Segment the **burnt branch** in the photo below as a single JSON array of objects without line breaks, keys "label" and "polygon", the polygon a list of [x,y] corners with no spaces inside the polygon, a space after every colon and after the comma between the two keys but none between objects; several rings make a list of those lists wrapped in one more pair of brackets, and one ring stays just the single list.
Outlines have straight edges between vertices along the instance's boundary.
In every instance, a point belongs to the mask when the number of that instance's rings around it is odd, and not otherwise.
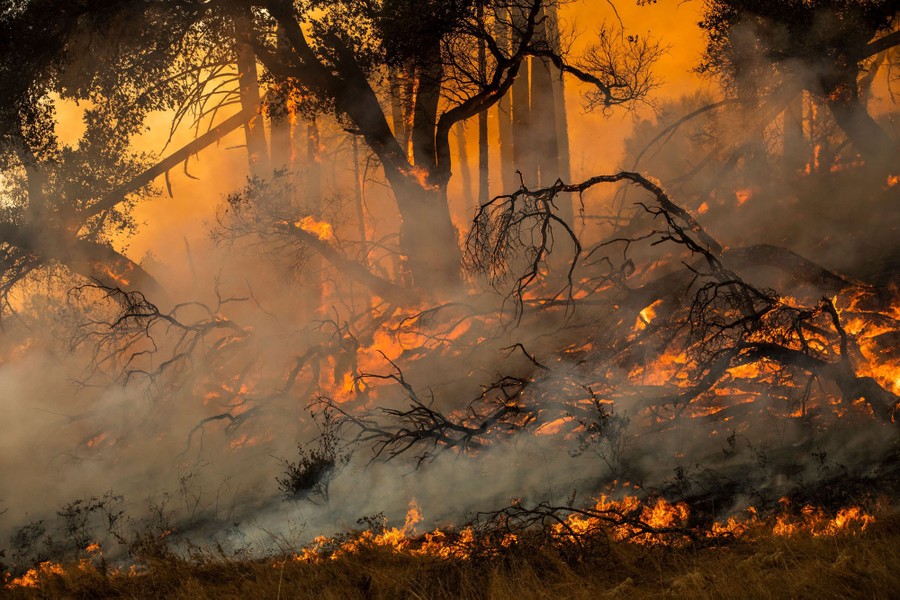
[{"label": "burnt branch", "polygon": [[114,311],[92,318],[78,326],[70,343],[73,350],[87,348],[91,354],[91,368],[87,379],[100,375],[126,384],[135,377],[146,377],[152,384],[165,373],[190,363],[196,351],[202,346],[215,351],[248,338],[250,332],[225,317],[220,311],[225,304],[248,300],[240,297],[218,298],[217,304],[211,307],[199,302],[180,303],[165,313],[138,291],[129,292],[99,283],[78,286],[70,294],[70,302],[87,298],[107,303]]},{"label": "burnt branch", "polygon": [[536,411],[527,405],[522,396],[528,384],[527,380],[509,376],[503,377],[484,388],[481,395],[470,403],[466,409],[457,413],[445,414],[436,407],[433,393],[429,391],[423,396],[406,379],[401,369],[385,357],[394,370],[386,374],[363,373],[358,378],[391,381],[400,386],[409,405],[405,408],[379,408],[373,413],[355,414],[329,399],[322,400],[326,405],[342,415],[344,425],[357,430],[351,441],[355,443],[371,445],[374,453],[373,461],[382,458],[389,461],[410,451],[416,452],[417,463],[429,462],[443,451],[453,449],[462,452],[476,451],[489,443],[491,438],[500,437],[522,430],[536,419]]},{"label": "burnt branch", "polygon": [[722,251],[721,245],[709,235],[689,213],[674,203],[659,185],[638,173],[620,172],[612,175],[597,176],[577,184],[566,184],[560,181],[549,187],[533,190],[524,187],[511,194],[498,196],[479,206],[473,219],[473,224],[466,241],[466,266],[473,272],[486,274],[495,285],[503,284],[515,268],[519,270],[509,295],[514,299],[517,319],[521,319],[526,291],[541,279],[541,275],[549,269],[549,258],[557,247],[556,235],[568,241],[573,248],[562,283],[550,295],[551,302],[561,298],[569,303],[573,300],[574,274],[583,253],[582,243],[568,224],[557,215],[556,198],[561,194],[581,194],[598,185],[628,181],[648,191],[656,198],[657,207],[646,209],[653,214],[664,218],[670,230],[664,232],[652,232],[650,236],[660,234],[660,241],[674,241],[703,256],[719,279],[726,280],[732,278],[718,258]]}]

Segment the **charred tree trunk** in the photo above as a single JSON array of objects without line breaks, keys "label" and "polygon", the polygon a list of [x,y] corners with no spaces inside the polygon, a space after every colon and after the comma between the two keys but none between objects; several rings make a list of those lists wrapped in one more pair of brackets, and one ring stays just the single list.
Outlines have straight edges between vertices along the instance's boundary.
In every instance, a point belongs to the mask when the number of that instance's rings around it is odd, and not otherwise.
[{"label": "charred tree trunk", "polygon": [[[513,154],[515,168],[521,173],[521,178],[526,186],[536,186],[538,182],[538,167],[534,152],[531,131],[530,64],[533,60],[526,58],[512,86],[511,103]],[[515,47],[520,42],[515,37],[520,35],[525,25],[525,18],[522,9],[514,7],[512,11],[513,34],[514,38],[512,42]]]},{"label": "charred tree trunk", "polygon": [[[478,202],[483,203],[489,200],[489,159],[488,136],[488,113],[486,109],[478,113],[477,121],[478,133]],[[481,81],[486,81],[487,75],[487,63],[485,42],[481,40],[478,47],[478,74]],[[477,16],[479,23],[484,24],[484,9],[480,3],[477,8]]]},{"label": "charred tree trunk", "polygon": [[[555,121],[557,141],[558,165],[557,175],[561,181],[571,181],[571,163],[569,146],[568,125],[565,98],[565,91],[564,80],[560,71],[552,66],[551,71],[551,84],[553,91],[555,114]],[[546,7],[547,15],[546,25],[548,29],[548,36],[551,47],[554,52],[561,53],[561,45],[559,28],[558,9],[556,3],[551,3]]]},{"label": "charred tree trunk", "polygon": [[[437,133],[438,111],[443,75],[439,41],[435,40],[434,45],[423,52],[416,67],[416,90],[413,108],[412,141],[414,166],[406,172],[400,167],[403,184],[392,185],[402,217],[400,239],[402,253],[407,257],[407,263],[414,285],[437,291],[446,289],[459,281],[461,258],[456,231],[452,224],[446,193],[446,183],[449,178],[449,161],[439,164],[437,153]],[[448,139],[442,139],[443,145],[449,144]],[[448,130],[443,135],[450,135]]]},{"label": "charred tree trunk", "polygon": [[360,169],[359,147],[357,135],[352,135],[352,150],[354,181],[354,197],[357,221],[357,225],[360,244],[360,260],[364,265],[368,266],[368,240],[365,217],[362,181]]},{"label": "charred tree trunk", "polygon": [[321,209],[322,194],[321,187],[321,167],[320,136],[317,118],[313,116],[307,122],[307,151],[308,173],[307,191],[306,198],[307,207],[310,211],[317,212]]},{"label": "charred tree trunk", "polygon": [[[294,152],[292,136],[292,130],[295,118],[295,108],[286,93],[280,93],[275,101],[270,106],[270,134],[272,167],[274,171],[291,171],[294,167],[293,162]],[[277,42],[280,49],[286,48],[288,43],[284,36],[283,28],[279,27],[276,31]]]},{"label": "charred tree trunk", "polygon": [[437,162],[435,138],[441,87],[443,75],[443,67],[441,59],[439,42],[435,41],[433,45],[424,52],[416,67],[417,83],[413,112],[413,125],[411,135],[413,147],[413,156],[415,167],[431,180],[437,169]]},{"label": "charred tree trunk", "polygon": [[[307,179],[305,187],[306,193],[304,211],[308,214],[319,215],[322,207],[320,141],[318,123],[314,116],[307,121]],[[311,320],[322,309],[323,291],[323,280],[322,261],[320,255],[310,256],[304,268],[305,273],[306,293],[304,297],[304,316]]]},{"label": "charred tree trunk", "polygon": [[169,302],[167,293],[157,280],[140,266],[108,245],[85,239],[74,237],[70,232],[59,230],[47,229],[45,225],[36,227],[7,224],[0,224],[0,243],[8,244],[19,253],[33,257],[39,265],[54,261],[64,266],[74,273],[88,279],[97,281],[106,287],[122,289],[124,291],[139,291],[163,303]]},{"label": "charred tree trunk", "polygon": [[[498,130],[500,149],[499,169],[501,176],[502,193],[510,193],[519,187],[519,182],[515,176],[515,169],[512,116],[512,93],[507,93],[498,101],[497,108]],[[497,32],[496,36],[498,45],[505,53],[509,53],[511,41],[508,28],[501,23],[497,27]],[[497,8],[498,14],[498,21],[507,21],[510,17],[508,9],[504,8]]]},{"label": "charred tree trunk", "polygon": [[[550,186],[563,178],[560,167],[559,110],[553,82],[561,82],[561,74],[548,59],[533,58],[531,62],[530,97],[531,139],[530,143],[538,169],[539,186]],[[555,10],[545,6],[543,20],[536,32],[537,44],[545,44],[554,49],[558,41],[558,36]],[[558,216],[571,226],[574,219],[571,197],[560,198]],[[564,119],[564,106],[562,114]]]},{"label": "charred tree trunk", "polygon": [[789,173],[795,173],[801,170],[806,163],[809,152],[808,144],[804,134],[803,121],[803,113],[804,93],[800,92],[788,105],[783,114],[783,146],[784,166]]},{"label": "charred tree trunk", "polygon": [[853,146],[870,166],[876,169],[881,169],[896,161],[898,146],[877,122],[872,118],[860,97],[855,75],[852,79],[848,76],[841,81],[823,83],[823,99],[841,130],[845,133]]},{"label": "charred tree trunk", "polygon": [[414,78],[410,72],[409,67],[397,67],[390,70],[389,79],[391,106],[391,115],[394,135],[404,152],[408,154],[410,138],[410,124],[412,117],[412,100],[414,93]]},{"label": "charred tree trunk", "polygon": [[[248,41],[252,36],[252,16],[247,9],[234,18],[235,40],[235,61],[237,70],[240,102],[243,111],[256,109],[260,102],[260,94],[255,53]],[[267,177],[271,170],[263,123],[262,114],[257,114],[244,124],[250,174],[255,177]]]},{"label": "charred tree trunk", "polygon": [[471,169],[469,168],[465,126],[462,122],[458,122],[455,127],[458,151],[458,162],[462,181],[463,195],[464,200],[467,206],[471,204],[473,199],[472,190],[472,182]]}]

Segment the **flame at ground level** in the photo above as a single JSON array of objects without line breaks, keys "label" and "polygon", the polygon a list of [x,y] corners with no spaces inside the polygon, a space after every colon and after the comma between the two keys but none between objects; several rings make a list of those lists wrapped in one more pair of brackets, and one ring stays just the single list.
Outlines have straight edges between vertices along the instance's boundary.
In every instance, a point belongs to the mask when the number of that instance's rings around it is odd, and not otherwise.
[{"label": "flame at ground level", "polygon": [[[700,546],[726,543],[737,539],[751,541],[774,537],[808,536],[812,538],[854,534],[867,530],[875,521],[874,516],[857,506],[843,508],[832,515],[820,508],[806,506],[793,515],[785,512],[762,518],[754,508],[707,527],[690,527],[691,511],[685,503],[672,503],[661,498],[649,502],[630,495],[617,500],[602,495],[590,509],[574,510],[565,518],[557,518],[554,524],[545,528],[544,544],[563,550],[583,551],[592,538],[619,541],[623,543],[675,548],[687,545],[690,533]],[[491,533],[472,525],[456,531],[438,529],[422,534],[417,533],[417,526],[424,519],[417,503],[412,500],[402,527],[383,527],[331,538],[321,536],[291,557],[271,564],[282,571],[289,561],[318,564],[373,550],[382,550],[410,557],[426,557],[443,560],[467,560],[477,556],[496,555],[524,544],[529,531],[511,531],[508,523],[502,523]],[[90,556],[70,565],[43,561],[19,577],[5,576],[4,589],[34,589],[43,591],[54,580],[78,574],[90,577],[100,574],[107,581],[117,578],[140,576],[144,571],[135,565],[126,570],[107,567],[98,544],[92,543],[85,549]],[[781,504],[786,510],[791,504],[785,499]]]},{"label": "flame at ground level", "polygon": [[[661,498],[646,503],[635,496],[626,496],[618,501],[602,495],[591,509],[573,512],[549,527],[551,539],[557,545],[581,544],[583,539],[596,536],[647,546],[680,546],[690,541],[721,542],[737,538],[754,539],[766,536],[783,536],[806,535],[817,537],[853,534],[865,530],[876,521],[873,515],[856,506],[841,509],[833,516],[821,508],[805,506],[798,515],[783,513],[764,518],[752,507],[724,521],[715,521],[706,529],[690,525],[691,509],[683,502],[673,503]],[[417,504],[412,501],[403,528],[386,528],[379,532],[366,530],[348,538],[322,536],[293,556],[294,560],[306,562],[333,560],[369,549],[381,548],[412,556],[465,559],[485,552],[484,533],[470,526],[456,531],[437,529],[417,536],[415,525],[423,520]],[[516,545],[525,532],[504,531],[490,538],[496,552]]]}]

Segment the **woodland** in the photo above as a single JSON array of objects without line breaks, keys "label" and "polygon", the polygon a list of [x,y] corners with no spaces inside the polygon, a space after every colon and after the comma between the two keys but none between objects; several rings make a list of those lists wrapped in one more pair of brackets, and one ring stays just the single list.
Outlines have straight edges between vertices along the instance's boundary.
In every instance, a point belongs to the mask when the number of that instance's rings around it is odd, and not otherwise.
[{"label": "woodland", "polygon": [[[900,10],[889,0],[448,0],[4,0],[0,6],[0,408],[0,574],[6,591],[27,597],[197,596],[212,580],[229,581],[244,594],[355,597],[496,597],[580,593],[705,595],[710,585],[741,598],[715,575],[759,536],[769,556],[791,553],[797,580],[785,593],[796,598],[823,586],[804,559],[847,567],[818,597],[881,593],[893,586],[890,547],[896,553],[900,396],[900,130],[896,100]],[[783,563],[753,554],[731,569],[762,569],[759,586]],[[870,545],[818,546],[816,540],[850,531]],[[714,566],[685,567],[690,552],[711,548]],[[432,587],[401,586],[418,568],[435,575]],[[159,579],[161,572],[192,578],[194,590]],[[512,583],[533,577],[547,587],[525,592]],[[770,540],[805,535],[789,552]],[[337,577],[345,588],[317,588],[320,577]],[[596,561],[620,568],[601,583]],[[385,570],[356,572],[367,559]]]}]

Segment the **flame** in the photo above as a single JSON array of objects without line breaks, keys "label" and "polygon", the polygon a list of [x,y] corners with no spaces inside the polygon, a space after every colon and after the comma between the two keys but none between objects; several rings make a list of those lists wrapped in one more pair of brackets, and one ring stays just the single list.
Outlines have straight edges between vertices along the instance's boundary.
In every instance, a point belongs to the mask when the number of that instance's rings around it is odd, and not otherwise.
[{"label": "flame", "polygon": [[671,543],[666,534],[684,527],[687,522],[690,511],[685,503],[671,503],[662,498],[657,499],[652,506],[645,504],[636,496],[626,496],[618,501],[602,494],[592,509],[597,515],[574,513],[563,522],[552,526],[553,533],[563,540],[581,536],[606,533],[616,540],[627,540],[640,545],[658,545]]},{"label": "flame", "polygon": [[543,424],[535,430],[535,435],[554,435],[560,433],[565,425],[573,420],[573,417],[565,416]]},{"label": "flame", "polygon": [[753,190],[750,188],[744,188],[735,191],[735,195],[738,207],[744,205],[747,201],[753,197]]},{"label": "flame", "polygon": [[[416,526],[424,519],[415,499],[411,499],[402,528],[393,527],[385,529],[379,533],[368,530],[359,533],[356,537],[339,544],[336,539],[323,536],[316,537],[312,544],[302,549],[300,553],[294,555],[294,560],[304,562],[319,562],[326,556],[331,559],[335,560],[345,555],[356,553],[365,548],[386,548],[396,552],[405,552],[409,549],[411,541],[416,533]],[[432,533],[430,540],[433,547],[444,534],[438,531]]]},{"label": "flame", "polygon": [[885,189],[893,187],[900,184],[900,175],[888,175],[886,181],[886,187]]},{"label": "flame", "polygon": [[325,241],[334,239],[333,227],[328,223],[316,220],[313,216],[307,216],[294,223],[294,227],[302,230],[314,235],[320,240]]},{"label": "flame", "polygon": [[875,522],[875,518],[858,507],[850,507],[839,510],[834,517],[830,517],[820,508],[806,506],[802,509],[799,519],[783,513],[777,517],[771,533],[777,536],[787,537],[802,534],[808,534],[815,537],[834,536],[844,532],[863,531]]},{"label": "flame", "polygon": [[48,562],[42,562],[36,567],[28,570],[25,574],[20,577],[12,579],[5,587],[11,589],[18,587],[33,588],[38,588],[42,578],[52,575],[57,575],[61,576],[65,574],[65,570],[60,564],[47,561]]},{"label": "flame", "polygon": [[900,326],[900,305],[894,303],[887,311],[873,310],[869,305],[872,300],[867,291],[861,291],[847,297],[832,300],[842,320],[845,330],[855,341],[864,360],[855,365],[859,375],[873,377],[881,386],[895,394],[900,394],[900,356],[892,341],[892,335]]},{"label": "flame", "polygon": [[108,437],[108,433],[102,432],[95,436],[94,436],[86,442],[86,447],[91,448],[97,447]]},{"label": "flame", "polygon": [[635,323],[634,330],[644,330],[656,316],[656,308],[662,303],[662,299],[657,300],[640,311],[639,316]]},{"label": "flame", "polygon": [[822,147],[821,144],[817,144],[814,148],[812,160],[807,163],[804,168],[804,174],[809,175],[813,171],[818,171],[820,168],[820,155]]},{"label": "flame", "polygon": [[105,276],[112,280],[116,285],[122,288],[126,288],[131,284],[132,274],[134,270],[134,265],[130,263],[119,264],[114,266],[120,267],[121,271],[113,268],[113,265],[96,261],[91,261],[91,268],[100,274]]},{"label": "flame", "polygon": [[428,191],[439,191],[439,186],[429,183],[429,172],[423,168],[418,166],[414,166],[409,169],[400,169],[403,174],[416,180],[421,188]]},{"label": "flame", "polygon": [[[805,535],[820,537],[851,535],[864,531],[875,522],[875,518],[858,506],[845,507],[832,516],[822,509],[806,506],[796,515],[789,514],[790,500],[782,498],[783,513],[763,519],[754,507],[747,508],[742,515],[731,515],[724,521],[714,521],[707,530],[689,529],[690,511],[685,503],[674,503],[661,498],[648,503],[633,495],[627,495],[618,500],[602,494],[591,509],[573,513],[550,527],[551,543],[568,544],[595,535],[641,546],[668,546],[681,547],[689,542],[688,531],[712,540],[743,538],[753,540],[772,535],[782,537]],[[417,527],[424,518],[415,499],[410,502],[402,527],[386,528],[380,532],[365,530],[348,539],[318,536],[306,547],[286,560],[315,563],[356,554],[366,549],[379,548],[410,556],[423,556],[441,559],[466,560],[472,558],[475,548],[493,555],[520,542],[517,533],[507,532],[486,539],[492,545],[485,549],[472,526],[450,533],[438,528],[417,536]],[[48,578],[67,575],[67,568],[58,563],[42,562],[21,576],[7,581],[5,588],[40,588]],[[86,572],[96,570],[92,560],[100,556],[100,544],[93,542],[85,548],[92,558],[81,559],[71,570]],[[138,573],[133,565],[126,574],[117,568],[109,573],[114,576],[133,576]],[[274,568],[283,567],[285,561],[273,561]]]}]

